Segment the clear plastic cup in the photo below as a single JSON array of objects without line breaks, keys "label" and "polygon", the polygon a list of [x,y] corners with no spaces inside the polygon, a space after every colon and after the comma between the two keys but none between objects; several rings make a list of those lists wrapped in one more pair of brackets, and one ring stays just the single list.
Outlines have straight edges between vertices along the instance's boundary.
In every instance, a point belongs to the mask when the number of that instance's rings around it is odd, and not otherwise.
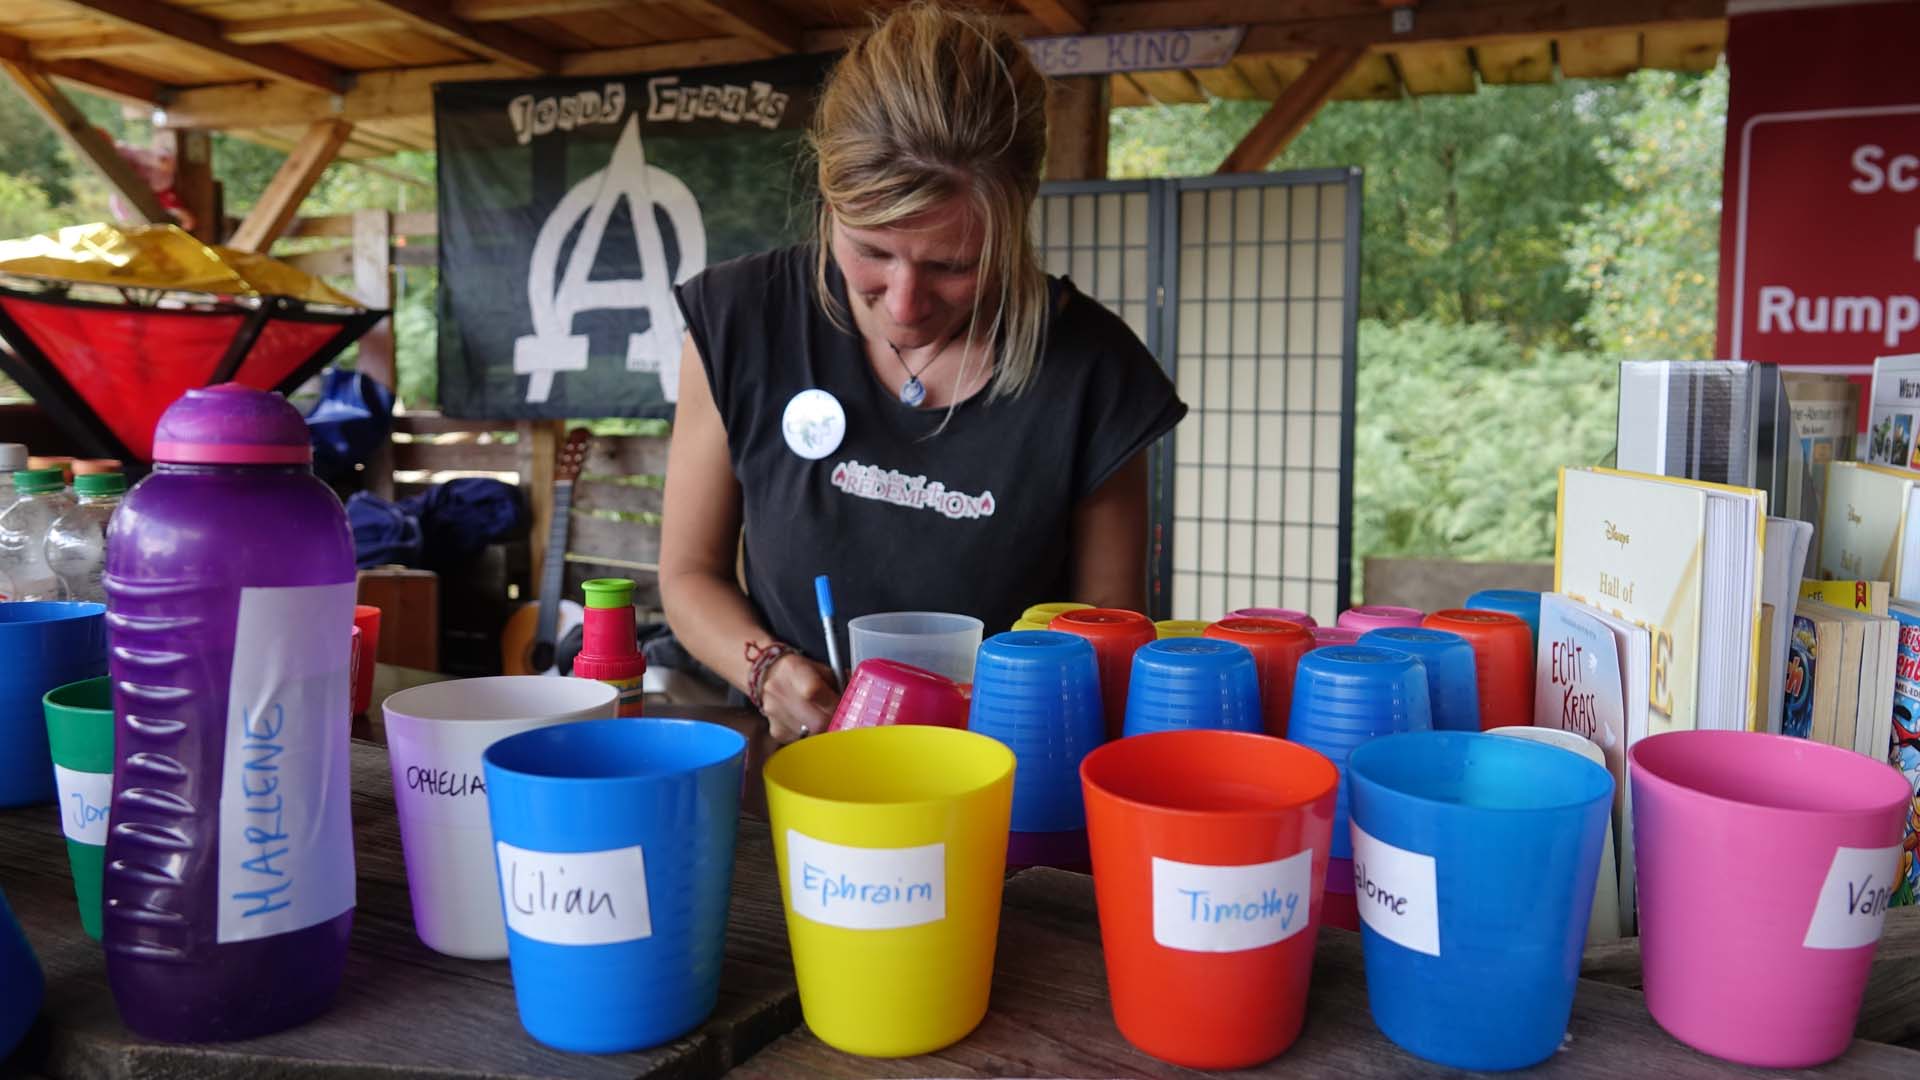
[{"label": "clear plastic cup", "polygon": [[870,614],[854,618],[848,624],[852,665],[857,668],[866,659],[883,658],[913,665],[967,685],[973,682],[975,659],[983,637],[984,623],[971,616],[941,612],[913,611]]}]

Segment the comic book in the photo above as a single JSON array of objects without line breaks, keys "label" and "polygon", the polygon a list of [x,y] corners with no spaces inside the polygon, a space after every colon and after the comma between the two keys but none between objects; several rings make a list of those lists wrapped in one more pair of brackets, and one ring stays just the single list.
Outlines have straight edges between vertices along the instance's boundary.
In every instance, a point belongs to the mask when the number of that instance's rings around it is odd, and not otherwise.
[{"label": "comic book", "polygon": [[1894,906],[1913,904],[1920,893],[1920,605],[1895,602],[1889,612],[1900,624],[1891,731],[1888,748],[1889,762],[1901,771],[1912,794],[1904,829],[1896,889],[1890,902]]}]

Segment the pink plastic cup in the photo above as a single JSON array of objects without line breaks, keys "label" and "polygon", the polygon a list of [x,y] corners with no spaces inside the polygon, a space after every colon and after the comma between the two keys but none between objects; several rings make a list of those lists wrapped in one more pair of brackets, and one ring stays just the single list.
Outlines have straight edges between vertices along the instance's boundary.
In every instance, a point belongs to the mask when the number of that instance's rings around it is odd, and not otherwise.
[{"label": "pink plastic cup", "polygon": [[905,723],[966,729],[969,703],[960,685],[945,677],[903,662],[879,658],[864,660],[856,667],[829,726],[830,731],[901,724]]},{"label": "pink plastic cup", "polygon": [[1338,627],[1363,632],[1384,628],[1419,627],[1425,613],[1417,609],[1391,605],[1358,605],[1339,614],[1337,622]]},{"label": "pink plastic cup", "polygon": [[1343,627],[1328,627],[1314,626],[1310,628],[1315,649],[1333,645],[1348,645],[1357,643],[1361,636],[1361,631]]},{"label": "pink plastic cup", "polygon": [[1293,622],[1310,628],[1318,625],[1314,617],[1304,611],[1293,609],[1270,607],[1255,607],[1235,610],[1229,613],[1228,618],[1270,618]]},{"label": "pink plastic cup", "polygon": [[1830,1061],[1847,1051],[1854,1029],[1898,863],[1903,821],[1912,794],[1897,771],[1873,758],[1811,741],[1759,733],[1693,730],[1651,736],[1630,750],[1634,837],[1645,998],[1653,1018],[1674,1037],[1710,1055],[1762,1068],[1804,1068]]}]

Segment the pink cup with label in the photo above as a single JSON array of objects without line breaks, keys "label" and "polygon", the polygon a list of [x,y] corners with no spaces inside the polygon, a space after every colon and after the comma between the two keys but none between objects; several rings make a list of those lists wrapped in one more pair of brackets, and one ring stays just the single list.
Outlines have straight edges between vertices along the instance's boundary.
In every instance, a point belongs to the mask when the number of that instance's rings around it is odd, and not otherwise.
[{"label": "pink cup with label", "polygon": [[1653,1018],[1674,1037],[1710,1055],[1761,1068],[1804,1068],[1830,1061],[1845,1052],[1852,1037],[1897,866],[1903,821],[1912,794],[1897,771],[1874,758],[1811,741],[1759,733],[1697,730],[1653,735],[1630,750],[1633,815],[1645,997]]},{"label": "pink cup with label", "polygon": [[828,729],[832,731],[900,724],[914,724],[965,729],[970,704],[960,685],[946,677],[906,663],[885,659],[866,659],[855,668]]}]

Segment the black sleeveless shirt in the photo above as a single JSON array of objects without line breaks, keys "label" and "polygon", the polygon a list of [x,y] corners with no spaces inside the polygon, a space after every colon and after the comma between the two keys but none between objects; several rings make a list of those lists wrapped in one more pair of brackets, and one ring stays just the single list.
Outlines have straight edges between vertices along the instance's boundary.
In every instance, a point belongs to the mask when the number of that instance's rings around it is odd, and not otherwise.
[{"label": "black sleeveless shirt", "polygon": [[[816,299],[813,246],[803,245],[731,260],[709,268],[675,290],[727,434],[730,462],[742,491],[746,583],[752,605],[772,634],[824,662],[827,655],[812,582],[818,573],[831,575],[841,656],[846,657],[846,623],[861,614],[908,610],[956,611],[982,619],[987,636],[1008,629],[1029,604],[1070,599],[1071,512],[1121,466],[1176,424],[1187,411],[1154,359],[1122,320],[1060,278],[1050,280],[1050,316],[1041,363],[1023,394],[989,401],[986,388],[957,406],[943,431],[947,409],[906,407],[873,375],[858,334],[837,328]],[[796,394],[815,387],[836,397],[846,414],[845,436],[833,453],[812,461],[791,450],[782,426],[783,411]],[[844,279],[829,261],[829,287],[843,312],[847,304]]]}]

